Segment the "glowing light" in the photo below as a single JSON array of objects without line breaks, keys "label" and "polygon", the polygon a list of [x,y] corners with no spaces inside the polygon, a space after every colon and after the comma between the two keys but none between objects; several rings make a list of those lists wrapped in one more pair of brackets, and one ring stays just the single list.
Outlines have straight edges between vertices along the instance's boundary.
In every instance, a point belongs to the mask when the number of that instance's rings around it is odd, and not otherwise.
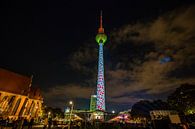
[{"label": "glowing light", "polygon": [[68,103],[71,105],[74,103],[71,101]]},{"label": "glowing light", "polygon": [[66,113],[70,112],[70,109],[68,107],[65,111]]},{"label": "glowing light", "polygon": [[104,45],[107,40],[107,36],[103,33],[99,33],[99,35],[98,33],[96,37],[96,41],[100,46],[100,42],[101,43]]},{"label": "glowing light", "polygon": [[164,57],[160,59],[160,63],[163,64],[171,61],[171,57],[165,56],[167,57]]}]

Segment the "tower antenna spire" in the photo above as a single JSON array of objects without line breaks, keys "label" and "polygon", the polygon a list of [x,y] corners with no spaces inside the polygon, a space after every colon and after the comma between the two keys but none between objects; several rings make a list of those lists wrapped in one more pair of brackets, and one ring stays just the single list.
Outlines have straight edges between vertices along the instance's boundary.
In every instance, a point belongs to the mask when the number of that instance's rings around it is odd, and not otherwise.
[{"label": "tower antenna spire", "polygon": [[101,9],[100,16],[100,28],[103,28],[102,21],[102,11]]},{"label": "tower antenna spire", "polygon": [[100,16],[100,26],[98,30],[98,33],[104,33],[103,23],[102,16],[102,11],[101,9]]}]

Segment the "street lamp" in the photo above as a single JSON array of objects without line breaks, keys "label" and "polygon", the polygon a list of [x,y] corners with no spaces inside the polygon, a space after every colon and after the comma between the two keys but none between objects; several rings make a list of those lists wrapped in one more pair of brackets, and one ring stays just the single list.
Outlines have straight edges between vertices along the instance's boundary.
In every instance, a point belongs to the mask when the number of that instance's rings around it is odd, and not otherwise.
[{"label": "street lamp", "polygon": [[68,103],[71,105],[74,103],[71,101]]},{"label": "street lamp", "polygon": [[72,101],[69,101],[69,103],[71,106],[70,115],[69,120],[68,129],[70,129],[71,123],[71,118],[74,105]]},{"label": "street lamp", "polygon": [[112,114],[115,114],[115,111],[113,109]]}]

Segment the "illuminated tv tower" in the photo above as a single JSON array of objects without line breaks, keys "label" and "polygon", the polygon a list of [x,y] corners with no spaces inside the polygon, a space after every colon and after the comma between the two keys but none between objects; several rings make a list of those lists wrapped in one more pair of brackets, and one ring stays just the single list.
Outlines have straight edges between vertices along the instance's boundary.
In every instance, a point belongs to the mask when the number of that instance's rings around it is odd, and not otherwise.
[{"label": "illuminated tv tower", "polygon": [[104,68],[103,51],[103,47],[107,39],[107,37],[105,33],[104,34],[104,29],[102,23],[102,13],[101,11],[100,20],[100,26],[98,30],[98,34],[96,36],[96,42],[98,43],[99,47],[99,55],[98,66],[98,70],[97,87],[97,98],[96,109],[98,110],[105,111],[105,93],[104,76]]}]

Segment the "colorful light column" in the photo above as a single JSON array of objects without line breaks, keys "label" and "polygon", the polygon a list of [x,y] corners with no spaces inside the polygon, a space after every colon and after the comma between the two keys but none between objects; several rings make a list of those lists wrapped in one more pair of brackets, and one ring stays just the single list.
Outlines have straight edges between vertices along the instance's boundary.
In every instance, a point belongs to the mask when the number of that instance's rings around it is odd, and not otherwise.
[{"label": "colorful light column", "polygon": [[96,36],[96,42],[98,43],[99,47],[99,55],[98,66],[98,70],[97,87],[97,98],[96,109],[98,110],[105,111],[105,93],[104,76],[104,68],[103,51],[103,47],[107,39],[107,37],[105,33],[104,34],[104,29],[102,25],[102,13],[101,11],[100,20],[100,26],[98,30],[98,34]]}]

